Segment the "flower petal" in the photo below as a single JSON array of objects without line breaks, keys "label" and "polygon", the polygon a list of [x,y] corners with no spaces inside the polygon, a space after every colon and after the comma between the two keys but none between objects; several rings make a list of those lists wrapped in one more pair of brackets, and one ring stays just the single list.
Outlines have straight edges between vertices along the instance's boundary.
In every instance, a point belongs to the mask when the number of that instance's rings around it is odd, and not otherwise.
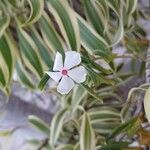
[{"label": "flower petal", "polygon": [[57,91],[62,94],[68,94],[74,86],[74,81],[70,78],[67,76],[63,76],[62,79],[59,84],[57,88]]},{"label": "flower petal", "polygon": [[63,69],[63,62],[62,55],[58,52],[57,51],[54,64],[53,69],[53,71],[60,71],[61,69],[62,67]]},{"label": "flower petal", "polygon": [[78,66],[80,67],[77,67],[68,71],[68,76],[70,76],[75,82],[80,83],[84,82],[86,79],[87,72],[86,71],[84,67],[82,66]]},{"label": "flower petal", "polygon": [[54,81],[59,82],[59,80],[60,80],[62,76],[60,72],[46,72]]},{"label": "flower petal", "polygon": [[67,51],[65,54],[65,60],[64,67],[68,69],[70,69],[75,66],[79,65],[81,62],[81,58],[80,53],[73,51]]}]

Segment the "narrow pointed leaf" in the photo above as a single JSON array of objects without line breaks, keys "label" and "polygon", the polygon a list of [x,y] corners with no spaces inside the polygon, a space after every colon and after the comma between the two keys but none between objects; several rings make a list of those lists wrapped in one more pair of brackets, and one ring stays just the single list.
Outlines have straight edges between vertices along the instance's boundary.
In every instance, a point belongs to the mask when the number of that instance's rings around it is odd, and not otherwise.
[{"label": "narrow pointed leaf", "polygon": [[65,145],[60,146],[57,148],[55,149],[58,150],[74,150],[74,145],[69,144],[65,144]]},{"label": "narrow pointed leaf", "polygon": [[46,48],[45,44],[39,34],[36,30],[32,28],[31,33],[32,38],[37,46],[39,50],[39,52],[41,56],[42,59],[48,67],[48,69],[51,69],[53,65],[53,62],[52,57],[49,52],[47,46]]},{"label": "narrow pointed leaf", "polygon": [[127,0],[127,14],[130,15],[134,12],[137,6],[138,0],[134,0],[130,1],[132,0]]},{"label": "narrow pointed leaf", "polygon": [[53,26],[52,23],[49,18],[46,14],[45,12],[43,15],[38,22],[39,22],[40,27],[42,34],[43,37],[45,41],[49,47],[53,52],[57,52],[58,50],[63,56],[64,54],[64,47],[62,41],[60,37]]},{"label": "narrow pointed leaf", "polygon": [[75,87],[73,92],[72,101],[71,100],[73,110],[76,110],[77,107],[82,101],[86,96],[87,95],[87,91],[81,86],[79,85]]},{"label": "narrow pointed leaf", "polygon": [[97,148],[97,150],[122,150],[126,148],[127,148],[127,147],[129,143],[127,142],[114,142],[112,143],[111,143],[107,145],[101,146],[101,148]]},{"label": "narrow pointed leaf", "polygon": [[48,0],[48,7],[50,11],[54,16],[55,17],[57,22],[64,37],[67,43],[69,48],[73,50],[78,50],[80,47],[80,43],[79,28],[76,19],[74,11],[72,10],[67,2],[58,0]]},{"label": "narrow pointed leaf", "polygon": [[11,79],[14,65],[14,61],[13,54],[14,53],[16,52],[12,52],[12,48],[14,50],[12,45],[11,42],[11,41],[8,35],[6,33],[4,37],[3,35],[0,39],[0,53],[1,53],[4,60],[7,65],[7,66],[9,73],[9,82],[10,80]]},{"label": "narrow pointed leaf", "polygon": [[63,124],[64,118],[67,112],[67,108],[65,108],[57,112],[52,120],[51,125],[50,129],[51,127],[50,136],[50,143],[51,145],[55,145],[59,137]]},{"label": "narrow pointed leaf", "polygon": [[44,74],[44,75],[41,80],[39,84],[38,83],[38,88],[41,90],[43,90],[46,84],[50,78],[51,77],[47,74]]},{"label": "narrow pointed leaf", "polygon": [[49,136],[50,132],[49,126],[43,121],[39,118],[35,116],[29,116],[29,118],[28,119],[31,124],[40,131],[46,135]]},{"label": "narrow pointed leaf", "polygon": [[97,32],[101,35],[103,35],[104,31],[104,24],[101,16],[99,16],[98,11],[94,6],[94,4],[95,2],[91,0],[84,0],[84,4],[83,2],[85,9],[86,15],[89,20],[94,27]]},{"label": "narrow pointed leaf", "polygon": [[28,87],[30,89],[35,89],[35,85],[34,85],[29,77],[29,75],[25,70],[21,63],[19,62],[17,62],[16,65],[16,69],[18,77],[21,83]]},{"label": "narrow pointed leaf", "polygon": [[95,138],[93,130],[91,126],[90,120],[87,114],[85,112],[82,118],[82,121],[80,135],[80,149],[83,150],[95,150]]},{"label": "narrow pointed leaf", "polygon": [[30,14],[26,22],[21,25],[23,26],[29,25],[33,24],[38,21],[41,16],[44,9],[44,1],[42,0],[27,0],[28,4],[29,2],[30,10]]},{"label": "narrow pointed leaf", "polygon": [[[22,53],[25,57],[27,60],[25,62],[31,65],[28,67],[33,71],[34,68],[34,72],[39,76],[37,77],[42,77],[43,75],[43,70],[40,58],[38,51],[38,48],[37,47],[29,35],[22,29],[18,29],[17,31],[19,40],[19,45]],[[31,68],[32,66],[32,70]]]},{"label": "narrow pointed leaf", "polygon": [[100,49],[101,50],[105,52],[106,54],[109,53],[110,55],[110,51],[108,49],[108,45],[104,38],[97,34],[93,28],[91,28],[87,22],[82,18],[78,15],[77,15],[80,31],[81,39],[81,43],[84,48],[91,54],[92,54],[96,51]]},{"label": "narrow pointed leaf", "polygon": [[5,15],[1,16],[0,14],[0,38],[2,36],[6,29],[9,25],[10,21],[10,19],[9,15]]}]

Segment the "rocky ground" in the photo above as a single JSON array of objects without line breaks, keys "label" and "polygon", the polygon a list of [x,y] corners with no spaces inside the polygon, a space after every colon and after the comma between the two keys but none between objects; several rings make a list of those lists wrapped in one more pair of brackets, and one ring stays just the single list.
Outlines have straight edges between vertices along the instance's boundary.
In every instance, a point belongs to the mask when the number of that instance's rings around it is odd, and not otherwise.
[{"label": "rocky ground", "polygon": [[29,150],[24,147],[26,141],[30,140],[31,139],[42,139],[45,137],[40,132],[31,127],[31,126],[28,121],[28,116],[30,115],[34,115],[39,117],[43,120],[49,124],[51,120],[53,112],[54,114],[57,109],[58,109],[59,105],[55,102],[54,97],[43,95],[41,93],[28,91],[26,89],[22,88],[17,84],[16,83],[13,87],[12,95],[11,96],[8,103],[6,103],[7,99],[1,92],[0,95],[0,111],[1,109],[0,118],[0,132],[11,131],[9,130],[15,130],[11,136],[6,135],[2,137],[1,133],[0,134],[0,150]]}]

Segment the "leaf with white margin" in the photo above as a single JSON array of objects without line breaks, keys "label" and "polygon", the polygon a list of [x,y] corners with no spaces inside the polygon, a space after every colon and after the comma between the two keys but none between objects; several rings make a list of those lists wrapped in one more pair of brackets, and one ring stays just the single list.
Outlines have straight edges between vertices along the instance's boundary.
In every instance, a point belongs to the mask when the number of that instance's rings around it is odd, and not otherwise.
[{"label": "leaf with white margin", "polygon": [[77,107],[87,95],[88,92],[80,85],[76,85],[74,89],[71,103],[73,110],[75,111]]},{"label": "leaf with white margin", "polygon": [[48,0],[48,2],[47,4],[50,12],[52,13],[55,18],[64,37],[67,43],[68,48],[74,50],[79,50],[80,48],[80,35],[79,28],[76,17],[75,18],[75,13],[70,7],[67,1],[53,0]]},{"label": "leaf with white margin", "polygon": [[16,69],[19,81],[30,89],[35,89],[35,86],[32,82],[31,78],[29,78],[29,75],[19,60],[16,64]]},{"label": "leaf with white margin", "polygon": [[95,137],[94,132],[91,125],[89,117],[85,112],[82,117],[82,121],[80,135],[80,146],[81,150],[95,150]]},{"label": "leaf with white margin", "polygon": [[[39,50],[40,56],[41,54],[42,62],[43,60],[46,65],[47,65],[48,69],[52,68],[53,64],[52,54],[51,53],[43,40],[40,35],[38,31],[33,27],[32,29],[31,27],[31,36],[37,46]],[[46,71],[46,68],[45,69]]]},{"label": "leaf with white margin", "polygon": [[44,73],[43,68],[41,61],[41,58],[38,52],[38,48],[37,47],[32,39],[26,31],[20,28],[17,31],[19,40],[19,44],[21,51],[21,53],[23,57],[25,60],[25,62],[28,67],[31,71],[37,75],[37,77],[41,78],[42,77]]},{"label": "leaf with white margin", "polygon": [[39,24],[42,35],[43,38],[45,42],[52,52],[55,53],[58,51],[59,52],[63,55],[64,53],[64,45],[62,40],[59,35],[56,31],[50,19],[49,20],[49,16],[45,13],[44,12],[41,18],[40,18],[38,22]]},{"label": "leaf with white margin", "polygon": [[127,14],[130,15],[134,12],[137,7],[138,1],[139,0],[127,0]]},{"label": "leaf with white margin", "polygon": [[119,26],[115,34],[114,36],[113,34],[113,38],[111,39],[113,39],[111,44],[111,48],[112,47],[119,43],[122,39],[124,35],[124,27],[123,22],[121,18],[119,18]]},{"label": "leaf with white margin", "polygon": [[66,108],[64,108],[62,109],[56,113],[52,120],[50,130],[51,128],[50,135],[50,143],[51,145],[55,145],[59,137],[63,124],[64,119],[68,111],[68,109]]},{"label": "leaf with white margin", "polygon": [[21,5],[23,1],[19,0],[8,0],[11,5],[16,8]]},{"label": "leaf with white margin", "polygon": [[12,74],[14,66],[14,59],[15,51],[12,39],[11,39],[12,37],[5,33],[4,36],[3,35],[0,39],[0,53],[1,53],[4,60],[7,66],[9,73],[8,83],[11,79],[12,77]]},{"label": "leaf with white margin", "polygon": [[97,50],[99,49],[104,51],[106,53],[108,52],[108,48],[107,50],[108,45],[107,41],[94,30],[82,17],[77,14],[76,15],[78,20],[80,31],[81,39],[81,43],[84,48],[91,54],[92,54]]},{"label": "leaf with white margin", "polygon": [[94,4],[95,2],[92,0],[84,0],[84,4],[83,2],[85,8],[85,12],[87,17],[90,22],[94,27],[97,32],[101,35],[103,35],[104,31],[104,25],[103,18],[99,15],[98,10],[98,8],[97,10]]},{"label": "leaf with white margin", "polygon": [[6,63],[1,53],[0,54],[0,59],[1,57],[0,62],[0,89],[7,95],[11,94],[10,93],[8,88],[9,78],[9,71]]},{"label": "leaf with white margin", "polygon": [[146,92],[144,99],[144,107],[146,115],[147,118],[149,123],[150,123],[150,87],[149,87]]},{"label": "leaf with white margin", "polygon": [[35,116],[30,115],[28,118],[29,121],[33,126],[46,135],[49,136],[50,132],[49,126],[42,120],[39,118]]},{"label": "leaf with white margin", "polygon": [[[119,7],[119,2],[115,0],[107,0],[105,1],[108,6],[119,16],[119,8],[118,5]],[[101,0],[98,1],[101,3]]]},{"label": "leaf with white margin", "polygon": [[25,26],[33,24],[38,21],[42,14],[44,9],[44,0],[27,0],[28,3],[30,7],[30,14],[27,20],[28,21],[24,21],[26,22],[21,25],[21,26]]},{"label": "leaf with white margin", "polygon": [[2,15],[4,16],[0,15],[0,38],[2,36],[6,29],[9,25],[10,21],[10,16],[6,15]]},{"label": "leaf with white margin", "polygon": [[68,144],[64,144],[66,145],[62,145],[56,148],[55,150],[74,150],[74,145]]}]

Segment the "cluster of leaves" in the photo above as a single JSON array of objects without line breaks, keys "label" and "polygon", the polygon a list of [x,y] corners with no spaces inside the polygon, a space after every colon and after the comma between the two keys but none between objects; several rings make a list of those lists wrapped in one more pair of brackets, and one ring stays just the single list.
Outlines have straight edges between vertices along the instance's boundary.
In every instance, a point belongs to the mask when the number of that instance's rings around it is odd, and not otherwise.
[{"label": "cluster of leaves", "polygon": [[[117,93],[117,89],[126,82],[132,76],[138,73],[141,74],[145,60],[145,53],[148,45],[147,41],[141,42],[146,35],[143,29],[137,24],[137,20],[142,17],[143,12],[138,9],[138,4],[137,0],[83,0],[79,3],[82,11],[82,15],[77,11],[73,0],[0,0],[0,7],[0,87],[6,94],[10,94],[10,84],[12,80],[15,69],[19,80],[22,84],[31,89],[44,88],[49,79],[48,75],[44,74],[44,71],[52,69],[55,54],[58,50],[64,56],[65,50],[74,50],[80,52],[82,57],[82,63],[87,70],[88,74],[85,84],[77,85],[72,92],[61,98],[62,107],[55,115],[51,123],[50,127],[38,118],[32,116],[28,119],[31,123],[45,134],[47,140],[41,141],[34,140],[29,142],[38,147],[47,149],[68,150],[106,150],[121,150],[127,147],[131,141],[131,137],[141,128],[141,121],[138,116],[130,120],[128,115],[129,105],[124,108],[122,97]],[[129,57],[132,62],[132,66],[128,73],[120,72],[125,63],[116,64],[116,59],[120,58],[124,59]],[[124,55],[113,54],[113,50],[116,45],[127,48]],[[141,64],[141,68],[139,72],[135,69],[137,61]],[[123,133],[122,137],[115,142],[115,137]],[[127,142],[124,142],[124,135],[127,135]]]}]

